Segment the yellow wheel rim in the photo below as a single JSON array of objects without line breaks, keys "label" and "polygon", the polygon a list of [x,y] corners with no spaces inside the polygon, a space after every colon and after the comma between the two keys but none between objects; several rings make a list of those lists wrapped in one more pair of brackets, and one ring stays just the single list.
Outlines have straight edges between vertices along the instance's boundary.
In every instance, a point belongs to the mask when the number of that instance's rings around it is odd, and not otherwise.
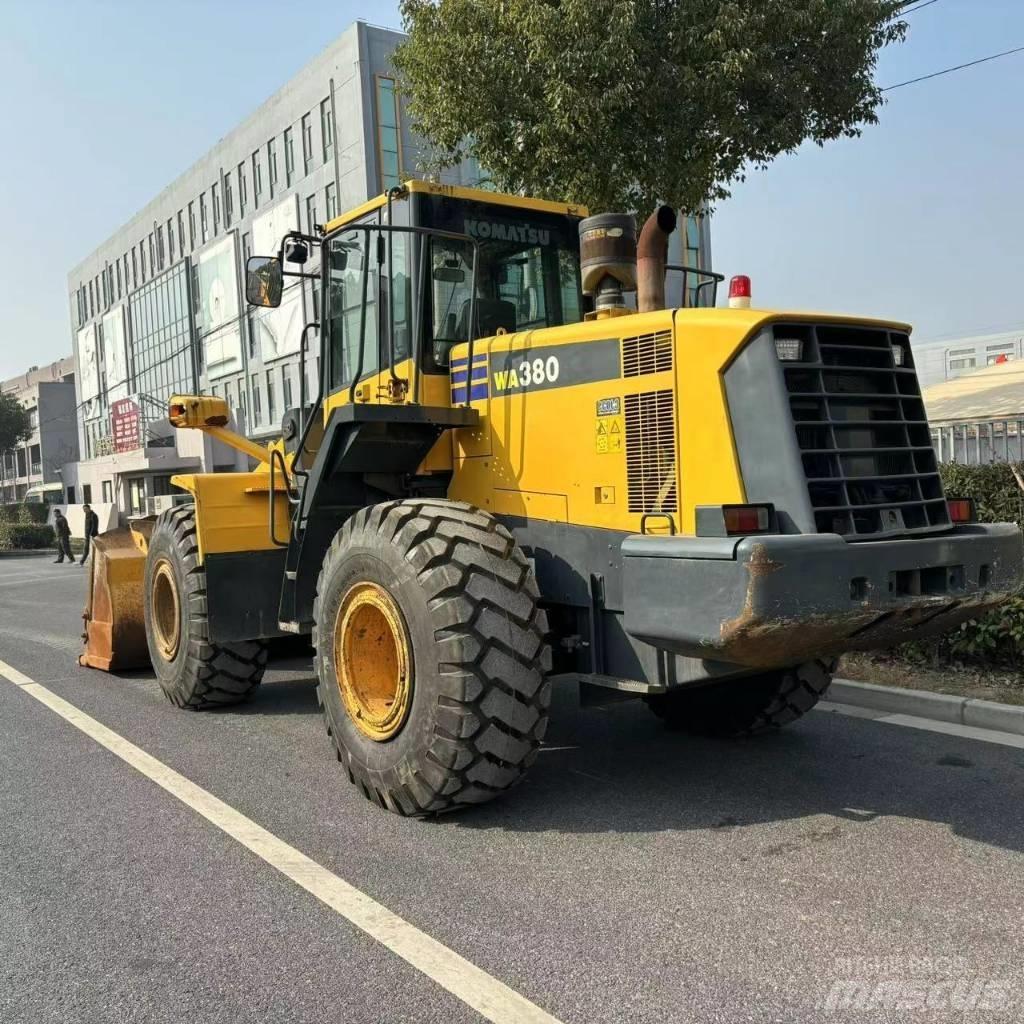
[{"label": "yellow wheel rim", "polygon": [[152,622],[157,648],[160,655],[165,661],[172,661],[177,654],[181,633],[181,605],[176,581],[171,564],[165,559],[159,559],[154,571],[151,595]]},{"label": "yellow wheel rim", "polygon": [[398,609],[388,592],[377,584],[364,582],[349,588],[340,605],[334,631],[334,664],[337,684],[348,715],[362,734],[381,743],[394,736],[406,722],[411,700],[411,659],[406,631]]}]

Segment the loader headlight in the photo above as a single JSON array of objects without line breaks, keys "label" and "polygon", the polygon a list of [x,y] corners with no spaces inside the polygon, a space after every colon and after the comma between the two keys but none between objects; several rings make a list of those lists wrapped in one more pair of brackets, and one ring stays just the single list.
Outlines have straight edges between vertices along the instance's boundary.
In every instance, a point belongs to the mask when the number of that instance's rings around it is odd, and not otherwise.
[{"label": "loader headlight", "polygon": [[775,337],[775,344],[777,356],[781,361],[801,361],[803,352],[803,341],[798,338]]}]

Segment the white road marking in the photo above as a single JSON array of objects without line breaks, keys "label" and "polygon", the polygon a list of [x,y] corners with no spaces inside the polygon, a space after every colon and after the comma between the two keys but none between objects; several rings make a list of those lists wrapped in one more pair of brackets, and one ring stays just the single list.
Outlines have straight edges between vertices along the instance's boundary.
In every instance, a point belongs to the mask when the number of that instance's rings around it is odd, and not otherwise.
[{"label": "white road marking", "polygon": [[486,972],[403,919],[202,788],[8,664],[0,660],[0,674],[213,824],[308,892],[494,1024],[561,1024],[557,1019]]},{"label": "white road marking", "polygon": [[[13,578],[9,578],[5,576],[0,581],[0,587],[15,587],[34,584],[44,582],[49,582],[60,579],[60,576],[25,576]],[[79,573],[75,578],[80,581],[82,577]],[[69,576],[72,574],[65,574]]]},{"label": "white road marking", "polygon": [[903,714],[889,714],[855,706],[822,701],[817,706],[817,710],[841,714],[845,716],[869,719],[878,722],[961,737],[994,744],[1024,749],[1024,736],[955,723],[950,723]]}]

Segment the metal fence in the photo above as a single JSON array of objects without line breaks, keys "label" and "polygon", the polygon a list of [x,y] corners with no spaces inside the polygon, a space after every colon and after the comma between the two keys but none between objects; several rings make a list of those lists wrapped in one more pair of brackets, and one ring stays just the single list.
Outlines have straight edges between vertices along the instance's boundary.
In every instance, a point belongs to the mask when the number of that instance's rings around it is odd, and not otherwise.
[{"label": "metal fence", "polygon": [[1024,420],[1014,419],[935,425],[931,429],[932,443],[940,462],[974,465],[996,462],[1015,462],[1024,461]]}]

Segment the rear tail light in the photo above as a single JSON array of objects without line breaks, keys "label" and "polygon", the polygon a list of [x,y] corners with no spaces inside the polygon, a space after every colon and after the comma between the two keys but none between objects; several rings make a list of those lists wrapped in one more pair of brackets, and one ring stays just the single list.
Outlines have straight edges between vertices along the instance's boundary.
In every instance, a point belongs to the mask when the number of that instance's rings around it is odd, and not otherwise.
[{"label": "rear tail light", "polygon": [[973,499],[954,498],[947,501],[950,519],[954,523],[968,523],[975,522],[977,518],[975,504]]},{"label": "rear tail light", "polygon": [[743,535],[764,532],[770,528],[771,522],[771,510],[769,506],[755,505],[722,506],[726,535]]}]

